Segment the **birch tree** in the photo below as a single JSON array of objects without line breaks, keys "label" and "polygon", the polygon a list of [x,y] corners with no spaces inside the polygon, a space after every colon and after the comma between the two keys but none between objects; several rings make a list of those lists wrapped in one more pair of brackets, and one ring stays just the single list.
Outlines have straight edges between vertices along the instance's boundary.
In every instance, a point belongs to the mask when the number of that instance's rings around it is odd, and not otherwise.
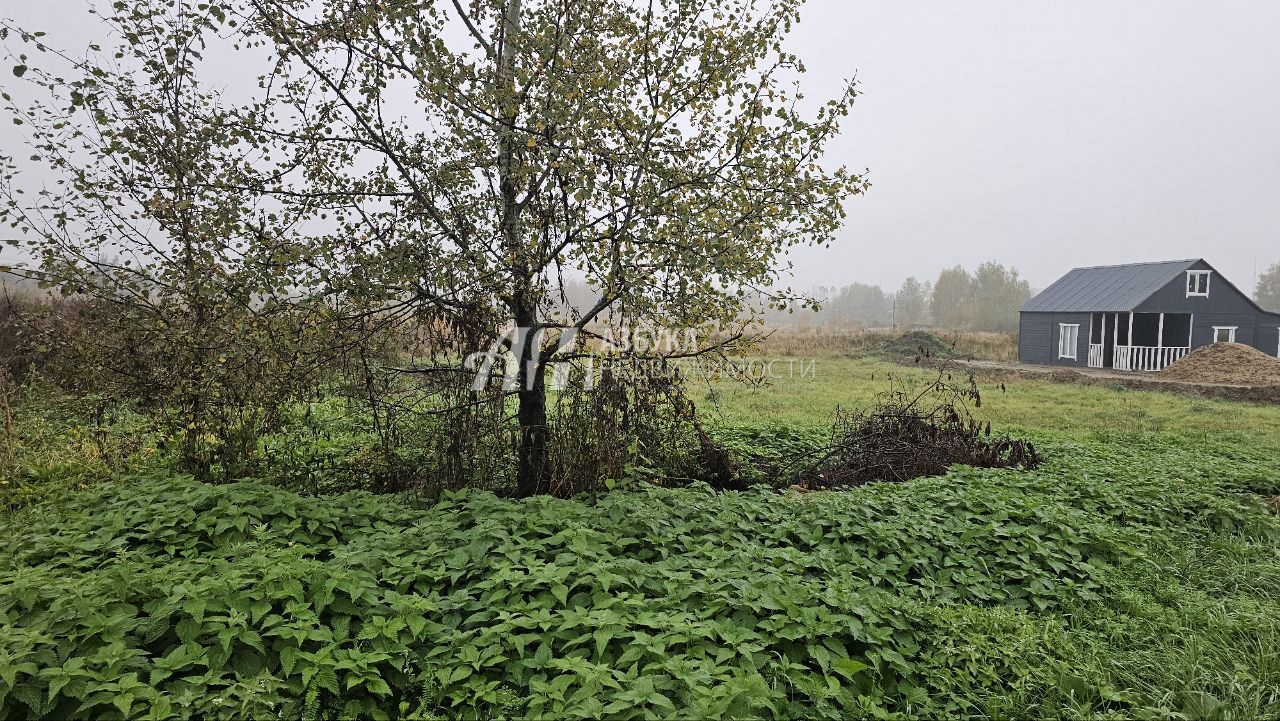
[{"label": "birch tree", "polygon": [[[823,154],[856,96],[852,81],[826,101],[810,101],[799,90],[802,62],[783,45],[799,16],[800,0],[488,0],[348,2],[340,1],[245,0],[245,20],[273,53],[275,65],[262,81],[274,93],[275,135],[295,143],[302,170],[268,191],[284,196],[328,199],[325,274],[386,303],[411,302],[450,322],[483,326],[496,338],[507,324],[523,329],[511,350],[517,358],[518,495],[546,492],[547,469],[546,369],[563,331],[585,331],[607,311],[680,328],[736,321],[745,297],[762,291],[780,304],[796,300],[797,294],[777,288],[787,251],[800,244],[828,244],[843,218],[842,200],[867,188],[863,176],[824,163]],[[548,315],[565,275],[585,279],[599,295],[595,305],[564,315]]]}]

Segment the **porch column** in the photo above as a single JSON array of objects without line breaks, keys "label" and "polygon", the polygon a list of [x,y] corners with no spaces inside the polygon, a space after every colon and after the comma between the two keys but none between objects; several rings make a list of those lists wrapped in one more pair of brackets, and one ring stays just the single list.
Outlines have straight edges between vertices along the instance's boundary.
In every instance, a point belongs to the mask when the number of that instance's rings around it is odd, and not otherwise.
[{"label": "porch column", "polygon": [[1162,311],[1159,316],[1157,344],[1156,365],[1156,370],[1163,370],[1165,364],[1163,356],[1163,331],[1165,314]]},{"label": "porch column", "polygon": [[1134,314],[1131,310],[1129,314],[1128,339],[1128,344],[1131,348],[1133,345],[1133,334]]},{"label": "porch column", "polygon": [[1112,359],[1113,363],[1112,368],[1114,369],[1116,364],[1115,361],[1118,354],[1119,343],[1118,332],[1118,312],[1113,313],[1113,357]]}]

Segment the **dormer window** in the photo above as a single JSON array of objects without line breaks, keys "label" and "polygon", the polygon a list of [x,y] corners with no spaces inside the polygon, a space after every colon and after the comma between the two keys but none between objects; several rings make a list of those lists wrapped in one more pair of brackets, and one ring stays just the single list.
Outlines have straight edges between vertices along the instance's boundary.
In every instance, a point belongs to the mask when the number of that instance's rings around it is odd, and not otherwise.
[{"label": "dormer window", "polygon": [[1207,297],[1209,294],[1209,284],[1211,271],[1187,271],[1187,289],[1186,293],[1187,297]]}]

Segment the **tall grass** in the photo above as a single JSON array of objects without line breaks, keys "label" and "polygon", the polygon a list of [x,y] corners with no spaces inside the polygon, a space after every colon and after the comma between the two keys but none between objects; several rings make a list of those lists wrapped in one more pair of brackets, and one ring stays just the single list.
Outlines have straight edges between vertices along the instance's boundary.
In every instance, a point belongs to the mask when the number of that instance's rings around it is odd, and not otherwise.
[{"label": "tall grass", "polygon": [[[872,353],[879,347],[899,338],[908,331],[901,329],[887,329],[843,328],[827,326],[784,326],[767,330],[768,335],[759,343],[759,352],[767,355],[819,357],[836,357]],[[947,330],[928,330],[948,346],[952,346],[958,355],[982,360],[1017,361],[1018,333]]]}]

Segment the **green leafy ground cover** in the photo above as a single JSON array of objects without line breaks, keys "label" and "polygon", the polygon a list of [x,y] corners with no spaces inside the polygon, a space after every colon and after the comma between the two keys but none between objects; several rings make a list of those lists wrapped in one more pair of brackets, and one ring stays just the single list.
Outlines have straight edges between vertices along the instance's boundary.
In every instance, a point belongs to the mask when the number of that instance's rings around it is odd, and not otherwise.
[{"label": "green leafy ground cover", "polygon": [[[361,493],[307,498],[258,481],[213,487],[157,471],[98,484],[7,518],[0,530],[0,718],[173,718],[731,717],[738,718],[974,717],[1263,718],[1280,713],[1280,525],[1264,500],[1280,492],[1280,462],[1269,434],[1280,409],[1217,403],[1235,417],[1195,409],[1181,398],[1027,383],[989,394],[982,412],[1031,428],[1050,461],[1033,473],[956,468],[946,476],[838,493],[730,492],[631,484],[598,497],[509,501],[481,491],[454,495],[433,506]],[[846,380],[816,378],[825,393],[798,383],[723,398],[718,435],[744,457],[783,458],[821,440],[817,405],[856,401],[887,368],[851,362]],[[807,423],[785,423],[812,403]],[[1065,410],[1040,401],[1060,396]]]}]

